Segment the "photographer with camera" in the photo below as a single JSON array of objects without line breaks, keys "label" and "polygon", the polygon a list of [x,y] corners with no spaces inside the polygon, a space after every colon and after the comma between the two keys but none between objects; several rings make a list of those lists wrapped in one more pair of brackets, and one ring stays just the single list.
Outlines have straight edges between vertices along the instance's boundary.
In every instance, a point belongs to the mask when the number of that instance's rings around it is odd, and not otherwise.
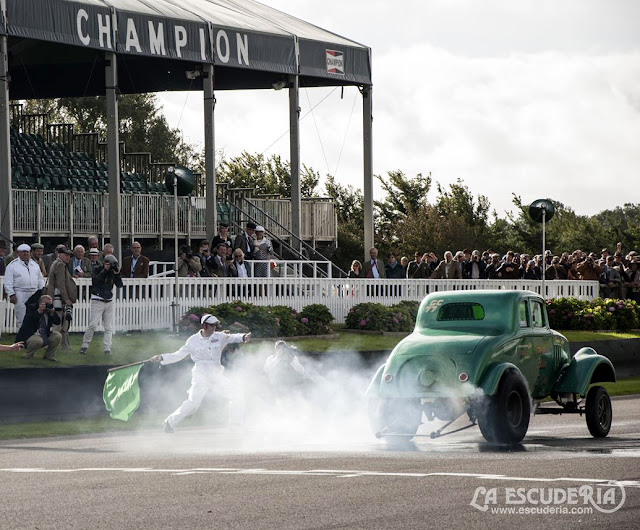
[{"label": "photographer with camera", "polygon": [[95,269],[92,277],[90,322],[88,327],[84,334],[80,354],[85,354],[97,327],[102,321],[104,328],[104,355],[111,355],[111,347],[114,315],[113,290],[114,286],[122,289],[123,283],[120,274],[118,261],[116,257],[111,254],[107,254],[104,258],[103,266]]},{"label": "photographer with camera", "polygon": [[52,326],[61,324],[61,320],[55,311],[52,297],[48,295],[44,295],[39,298],[39,304],[27,305],[27,312],[16,337],[16,342],[24,342],[26,346],[26,352],[21,356],[25,359],[31,359],[37,350],[46,346],[47,348],[43,358],[50,361],[57,362],[56,352],[61,342],[62,337],[60,332],[52,330]]},{"label": "photographer with camera", "polygon": [[285,341],[280,340],[276,342],[274,347],[275,352],[265,360],[264,371],[268,378],[273,391],[279,395],[285,394],[299,387],[304,383],[305,377],[305,371],[296,354],[296,350],[288,346]]},{"label": "photographer with camera", "polygon": [[598,281],[603,270],[601,266],[595,261],[595,254],[592,253],[581,263],[578,265],[577,270],[582,280],[593,280]]},{"label": "photographer with camera", "polygon": [[72,318],[72,306],[77,300],[77,287],[69,270],[68,265],[71,259],[72,252],[63,245],[59,245],[56,249],[57,257],[50,267],[44,293],[52,297],[55,310],[61,320],[61,325],[54,327],[54,330],[60,332],[62,336],[63,349],[69,349],[69,345],[68,332]]},{"label": "photographer with camera", "polygon": [[178,277],[200,277],[200,272],[202,269],[202,265],[199,257],[195,256],[190,246],[185,245],[180,248],[181,253],[178,259]]}]

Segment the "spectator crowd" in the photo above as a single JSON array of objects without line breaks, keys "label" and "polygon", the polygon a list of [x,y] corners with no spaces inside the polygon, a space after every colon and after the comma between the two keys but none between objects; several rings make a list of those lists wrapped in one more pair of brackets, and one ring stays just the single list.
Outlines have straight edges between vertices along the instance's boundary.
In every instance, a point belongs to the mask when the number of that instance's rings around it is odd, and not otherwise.
[{"label": "spectator crowd", "polygon": [[393,252],[388,253],[386,265],[378,257],[378,250],[372,247],[369,252],[371,258],[363,264],[357,260],[353,260],[348,276],[352,278],[421,279],[438,279],[541,280],[544,274],[545,280],[594,280],[600,282],[600,296],[604,298],[630,298],[640,302],[640,256],[634,250],[624,254],[620,243],[612,254],[607,248],[602,249],[599,255],[580,250],[554,255],[548,250],[542,255],[521,254],[510,250],[502,255],[489,248],[484,251],[464,249],[455,253],[446,250],[441,260],[432,252],[415,252],[412,260],[403,255],[398,262],[397,255]]},{"label": "spectator crowd", "polygon": [[23,344],[26,350],[22,357],[28,359],[33,358],[36,351],[46,347],[43,359],[57,362],[56,353],[59,347],[69,349],[68,331],[73,317],[73,306],[78,300],[78,287],[75,280],[79,278],[88,278],[92,279],[91,294],[91,313],[90,322],[83,339],[83,343],[79,353],[85,354],[96,327],[101,323],[104,327],[104,353],[110,355],[114,315],[112,302],[114,287],[122,288],[122,278],[145,278],[149,276],[149,259],[142,255],[142,245],[135,240],[131,245],[131,256],[124,258],[121,269],[117,258],[113,255],[114,247],[107,243],[100,251],[98,237],[90,236],[87,241],[87,248],[78,244],[72,250],[61,244],[56,246],[52,253],[44,255],[44,246],[39,243],[17,245],[14,251],[7,256],[7,243],[0,240],[0,276],[4,276],[4,295],[13,306],[18,329],[17,342]]},{"label": "spectator crowd", "polygon": [[[58,347],[69,348],[68,332],[73,316],[73,306],[78,300],[78,288],[75,282],[78,278],[91,278],[91,316],[79,353],[85,354],[97,327],[102,324],[104,328],[104,354],[110,354],[114,315],[114,290],[123,287],[122,278],[148,278],[150,261],[142,253],[142,245],[136,240],[130,245],[131,255],[123,259],[121,267],[112,245],[106,244],[100,250],[97,236],[88,237],[86,248],[78,244],[72,249],[58,244],[52,253],[44,254],[44,246],[38,243],[18,245],[12,253],[7,255],[7,244],[0,239],[0,276],[4,276],[4,296],[13,306],[18,328],[18,340],[25,348],[24,358],[32,358],[37,350],[45,348],[44,358],[55,362]],[[432,252],[414,252],[413,259],[390,252],[385,262],[379,258],[377,248],[370,248],[368,261],[353,260],[348,278],[390,279],[541,280],[543,276],[547,280],[594,280],[600,283],[600,296],[604,298],[630,298],[640,303],[640,256],[634,251],[624,253],[620,242],[612,253],[604,247],[599,254],[577,250],[556,255],[547,250],[544,255],[531,255],[510,250],[503,255],[490,248],[482,252],[476,250],[446,251],[441,259]],[[229,235],[229,225],[220,224],[218,233],[211,242],[202,240],[195,253],[190,245],[181,248],[176,268],[180,277],[267,277],[272,263],[273,247],[263,227],[248,221],[245,228],[233,240]],[[372,287],[367,293],[375,294],[377,288]],[[130,292],[135,293],[137,288],[129,286]]]}]

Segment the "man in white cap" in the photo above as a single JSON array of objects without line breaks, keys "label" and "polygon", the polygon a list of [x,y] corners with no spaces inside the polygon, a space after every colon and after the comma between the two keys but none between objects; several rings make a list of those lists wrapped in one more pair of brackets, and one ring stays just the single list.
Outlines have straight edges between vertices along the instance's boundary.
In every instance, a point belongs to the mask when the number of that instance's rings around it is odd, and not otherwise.
[{"label": "man in white cap", "polygon": [[39,266],[30,256],[31,247],[26,244],[22,244],[17,247],[18,258],[7,265],[5,276],[4,288],[9,300],[14,305],[14,309],[18,330],[21,326],[26,312],[25,302],[37,291],[44,287],[44,279]]},{"label": "man in white cap", "polygon": [[242,425],[244,417],[244,395],[242,389],[223,375],[224,369],[220,361],[222,352],[227,344],[249,342],[252,334],[231,334],[219,332],[220,322],[214,315],[204,314],[201,319],[201,330],[190,337],[182,348],[176,352],[154,356],[150,360],[164,365],[177,362],[190,355],[195,364],[192,370],[192,379],[191,386],[188,391],[188,397],[176,411],[166,418],[163,424],[164,432],[172,433],[179,422],[196,412],[210,389],[214,394],[230,401],[229,412],[229,424],[234,425]]}]

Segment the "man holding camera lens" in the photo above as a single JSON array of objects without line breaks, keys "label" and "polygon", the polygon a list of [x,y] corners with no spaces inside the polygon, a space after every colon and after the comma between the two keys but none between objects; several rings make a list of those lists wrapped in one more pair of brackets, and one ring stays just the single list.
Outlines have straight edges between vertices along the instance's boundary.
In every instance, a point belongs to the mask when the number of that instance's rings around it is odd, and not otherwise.
[{"label": "man holding camera lens", "polygon": [[24,342],[26,346],[26,351],[22,357],[26,359],[31,359],[37,350],[46,346],[47,349],[43,358],[50,361],[57,362],[56,353],[62,338],[60,332],[51,330],[53,325],[60,325],[61,321],[54,308],[52,296],[46,295],[41,296],[37,305],[27,305],[27,312],[16,338],[16,342]]},{"label": "man holding camera lens", "polygon": [[69,349],[68,332],[72,318],[72,306],[77,300],[77,287],[68,268],[72,253],[65,245],[59,245],[56,249],[57,257],[50,267],[45,293],[52,297],[55,310],[61,320],[61,325],[55,327],[55,331],[62,333],[63,345],[63,349]]},{"label": "man holding camera lens", "polygon": [[181,253],[178,259],[178,277],[200,277],[200,272],[202,269],[202,265],[199,257],[195,256],[190,246],[186,245],[181,247]]},{"label": "man holding camera lens", "polygon": [[91,300],[91,310],[90,323],[83,337],[82,347],[78,353],[85,354],[92,339],[95,331],[101,321],[104,327],[104,355],[111,355],[111,348],[114,314],[113,290],[114,286],[122,289],[123,283],[120,274],[118,261],[116,257],[111,254],[107,254],[104,258],[103,266],[98,268],[94,271],[92,279]]}]

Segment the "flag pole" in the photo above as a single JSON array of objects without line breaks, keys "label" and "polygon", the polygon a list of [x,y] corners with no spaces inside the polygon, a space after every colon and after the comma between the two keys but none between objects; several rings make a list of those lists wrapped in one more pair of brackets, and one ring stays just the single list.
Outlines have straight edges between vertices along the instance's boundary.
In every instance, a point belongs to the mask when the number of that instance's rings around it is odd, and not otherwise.
[{"label": "flag pole", "polygon": [[128,364],[108,369],[108,372],[110,372],[130,367],[138,365],[145,364],[152,361],[148,360],[143,360],[145,361],[141,361]]}]

